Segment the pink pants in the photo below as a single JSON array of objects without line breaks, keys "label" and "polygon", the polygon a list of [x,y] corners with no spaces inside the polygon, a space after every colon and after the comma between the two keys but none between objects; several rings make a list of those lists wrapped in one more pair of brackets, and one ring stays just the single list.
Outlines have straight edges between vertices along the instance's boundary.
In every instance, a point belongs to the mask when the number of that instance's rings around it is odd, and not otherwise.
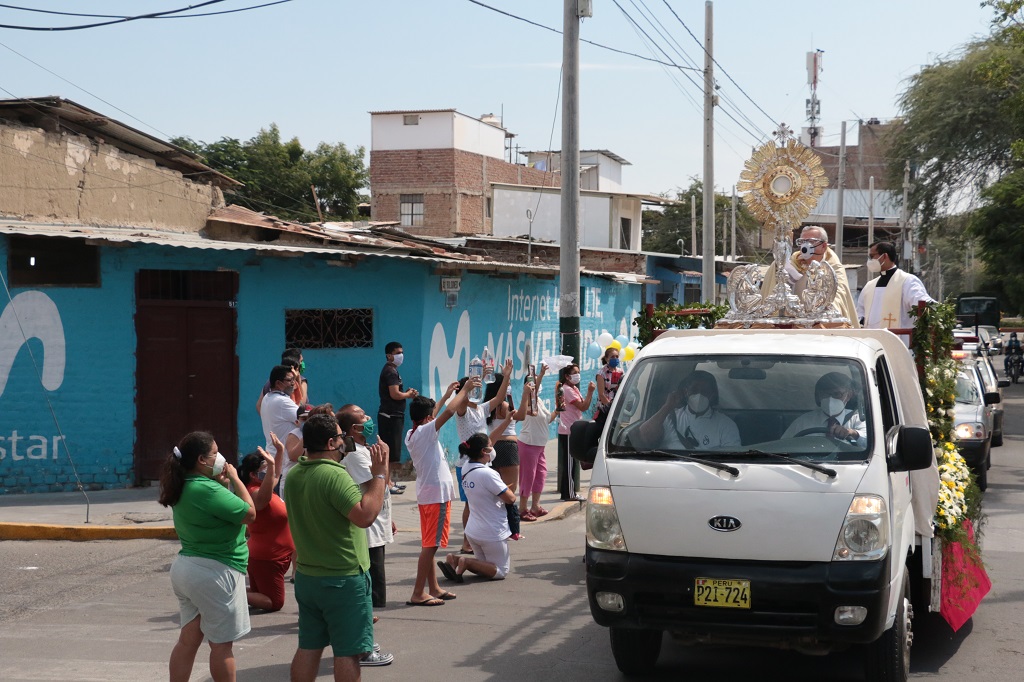
[{"label": "pink pants", "polygon": [[534,493],[541,493],[544,487],[547,472],[544,446],[538,446],[528,445],[520,441],[518,445],[520,462],[519,477],[519,496],[524,497]]}]

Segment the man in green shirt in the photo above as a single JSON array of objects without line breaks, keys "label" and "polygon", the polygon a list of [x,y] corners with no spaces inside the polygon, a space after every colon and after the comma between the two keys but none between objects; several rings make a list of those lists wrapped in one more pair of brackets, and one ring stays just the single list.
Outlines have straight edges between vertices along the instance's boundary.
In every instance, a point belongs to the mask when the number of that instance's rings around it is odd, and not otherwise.
[{"label": "man in green shirt", "polygon": [[360,680],[360,657],[373,649],[371,586],[365,528],[373,523],[383,504],[387,462],[383,448],[371,452],[371,472],[374,477],[364,494],[340,464],[344,447],[343,435],[335,417],[329,414],[319,414],[309,418],[303,428],[303,439],[307,452],[290,471],[286,483],[285,499],[289,522],[296,549],[295,597],[299,607],[299,643],[290,668],[292,682],[312,681],[316,679],[323,650],[329,643],[333,648],[335,680]]}]

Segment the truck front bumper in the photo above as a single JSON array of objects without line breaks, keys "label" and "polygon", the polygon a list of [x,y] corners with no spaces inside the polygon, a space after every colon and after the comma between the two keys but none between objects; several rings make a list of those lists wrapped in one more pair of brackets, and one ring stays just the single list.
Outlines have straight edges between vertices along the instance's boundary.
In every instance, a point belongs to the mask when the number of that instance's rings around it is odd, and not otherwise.
[{"label": "truck front bumper", "polygon": [[[841,649],[837,644],[873,642],[884,632],[889,596],[889,560],[838,562],[783,562],[731,561],[640,555],[586,548],[588,598],[594,619],[603,626],[667,630],[678,636],[703,641],[736,641],[798,647],[812,645]],[[750,609],[695,606],[694,590],[696,578],[750,581]],[[838,625],[834,615],[839,606],[861,606],[867,608],[867,616],[859,625]],[[600,608],[596,596],[600,591],[620,594],[623,605],[622,611],[610,611]]]}]

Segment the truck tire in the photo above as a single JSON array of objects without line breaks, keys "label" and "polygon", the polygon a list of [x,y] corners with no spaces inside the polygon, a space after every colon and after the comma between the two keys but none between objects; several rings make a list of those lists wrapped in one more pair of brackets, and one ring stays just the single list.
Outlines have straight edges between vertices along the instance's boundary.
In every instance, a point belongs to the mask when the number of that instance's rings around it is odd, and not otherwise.
[{"label": "truck tire", "polygon": [[913,614],[908,577],[905,572],[903,580],[902,597],[899,601],[893,626],[877,640],[867,645],[864,659],[865,677],[868,682],[906,682],[909,676],[910,647],[913,639],[912,624]]},{"label": "truck tire", "polygon": [[653,669],[660,654],[663,633],[659,630],[619,628],[610,627],[610,640],[613,656],[620,671],[627,676],[641,676],[650,673]]}]

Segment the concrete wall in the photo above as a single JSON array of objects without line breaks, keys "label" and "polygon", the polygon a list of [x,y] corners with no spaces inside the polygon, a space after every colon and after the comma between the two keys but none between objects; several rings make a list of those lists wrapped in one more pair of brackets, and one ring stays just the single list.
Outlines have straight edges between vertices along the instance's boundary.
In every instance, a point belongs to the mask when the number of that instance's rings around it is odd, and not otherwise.
[{"label": "concrete wall", "polygon": [[[534,338],[535,356],[553,354],[558,346],[558,281],[465,274],[457,306],[448,310],[433,263],[369,257],[350,267],[328,266],[317,257],[274,258],[249,254],[142,245],[119,248],[100,247],[102,288],[15,289],[11,292],[30,337],[26,343],[9,304],[0,311],[0,493],[71,490],[75,484],[71,465],[60,444],[63,437],[86,489],[125,487],[133,481],[135,394],[134,278],[138,269],[213,269],[221,267],[240,272],[237,305],[239,380],[238,437],[241,454],[264,442],[254,405],[261,387],[284,347],[284,309],[370,307],[374,312],[373,348],[308,350],[304,352],[312,402],[358,403],[372,413],[378,405],[377,383],[387,341],[403,342],[407,358],[401,372],[406,384],[439,399],[445,384],[468,372],[468,350],[478,354],[486,343],[501,358],[509,355],[516,359],[516,390],[522,391],[522,349],[526,338]],[[640,306],[640,287],[583,277],[586,294],[583,307],[584,347],[603,330],[630,335],[630,322]],[[6,272],[8,239],[0,236],[0,267]],[[443,437],[454,459],[456,451],[454,424]],[[40,365],[43,383],[37,376],[29,348]],[[591,375],[596,368],[588,359],[583,374]],[[546,382],[546,397],[551,398],[554,381]],[[54,409],[60,428],[51,418],[47,398]]]},{"label": "concrete wall", "polygon": [[203,228],[212,207],[224,205],[220,190],[208,184],[192,182],[175,171],[160,167],[153,161],[129,154],[115,147],[75,135],[51,133],[35,128],[5,124],[0,126],[0,177],[5,178],[4,187],[0,188],[0,215],[44,222],[63,222],[96,225],[151,227],[195,232]]},{"label": "concrete wall", "polygon": [[[505,135],[504,130],[475,118],[453,111],[421,112],[374,114],[371,117],[371,151],[438,149],[456,149],[502,160],[505,153],[504,143]],[[415,125],[405,125],[405,116],[415,116],[419,122]]]},{"label": "concrete wall", "polygon": [[[561,242],[561,198],[559,189],[542,189],[501,186],[494,189],[493,215],[493,236],[516,237],[528,234],[530,225],[525,212],[529,210],[534,214],[532,233],[534,240]],[[639,200],[622,197],[583,194],[580,201],[580,240],[582,246],[596,248],[620,248],[619,238],[620,218],[625,217],[632,219],[633,239],[629,249],[640,250],[641,213]]]},{"label": "concrete wall", "polygon": [[[436,112],[371,114],[371,151],[426,149],[449,149],[454,147],[453,111]],[[418,117],[418,125],[404,125],[404,119],[406,115]]]},{"label": "concrete wall", "polygon": [[559,179],[557,175],[506,162],[498,158],[456,149],[415,149],[411,150],[376,150],[371,152],[370,167],[372,201],[371,208],[373,220],[400,220],[400,195],[405,194],[424,194],[424,225],[408,230],[415,234],[431,236],[453,236],[463,234],[491,234],[492,220],[486,216],[486,200],[492,197],[491,182],[517,184],[558,186]]}]

